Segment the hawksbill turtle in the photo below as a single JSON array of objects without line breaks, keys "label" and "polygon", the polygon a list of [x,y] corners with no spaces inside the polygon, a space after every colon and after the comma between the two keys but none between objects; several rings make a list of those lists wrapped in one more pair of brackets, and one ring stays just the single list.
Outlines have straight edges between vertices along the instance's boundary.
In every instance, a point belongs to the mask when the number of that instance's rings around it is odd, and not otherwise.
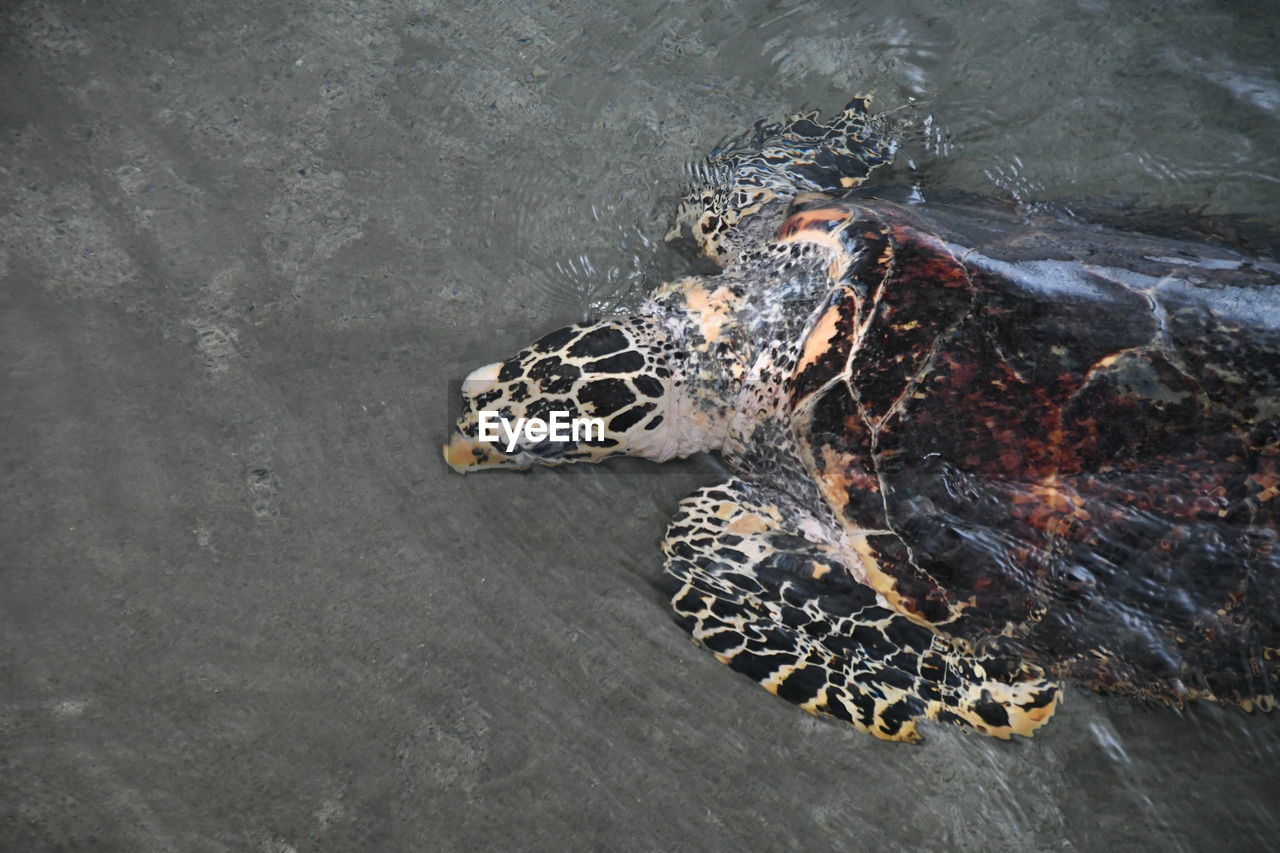
[{"label": "hawksbill turtle", "polygon": [[[913,197],[859,185],[894,154],[893,135],[860,97],[828,122],[809,112],[755,129],[710,154],[678,209],[671,237],[689,239],[722,270],[663,284],[634,313],[560,328],[502,361],[476,369],[463,383],[463,410],[443,454],[456,471],[598,461],[624,454],[658,461],[718,450],[733,478],[697,491],[680,504],[663,541],[664,581],[680,625],[720,660],[811,713],[829,715],[886,740],[917,741],[920,719],[950,721],[999,738],[1031,734],[1054,713],[1066,680],[1125,696],[1177,703],[1197,698],[1270,711],[1280,671],[1280,267],[1225,246],[1138,234],[966,199],[915,204]],[[511,448],[480,438],[480,412],[544,419],[556,411],[608,421],[604,435],[565,441],[527,437]]]}]

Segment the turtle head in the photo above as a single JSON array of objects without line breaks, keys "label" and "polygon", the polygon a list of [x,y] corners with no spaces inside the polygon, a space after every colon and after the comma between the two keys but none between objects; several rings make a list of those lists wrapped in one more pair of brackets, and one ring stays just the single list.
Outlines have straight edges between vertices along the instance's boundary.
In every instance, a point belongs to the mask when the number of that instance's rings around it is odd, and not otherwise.
[{"label": "turtle head", "polygon": [[484,468],[524,468],[584,461],[595,462],[617,455],[639,456],[661,461],[706,449],[706,441],[682,434],[679,415],[682,384],[676,352],[664,323],[654,317],[634,317],[571,325],[554,331],[507,359],[476,369],[463,382],[464,409],[444,450],[445,461],[458,472]]}]

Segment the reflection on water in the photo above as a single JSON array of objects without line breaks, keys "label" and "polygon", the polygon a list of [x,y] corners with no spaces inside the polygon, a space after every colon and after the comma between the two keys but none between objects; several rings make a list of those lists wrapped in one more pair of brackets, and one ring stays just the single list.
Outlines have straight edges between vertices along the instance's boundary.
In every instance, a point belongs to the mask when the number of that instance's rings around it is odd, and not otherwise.
[{"label": "reflection on water", "polygon": [[743,5],[637,27],[604,86],[577,70],[600,60],[596,28],[570,40],[560,68],[543,80],[546,100],[592,127],[601,147],[576,139],[580,159],[533,163],[517,152],[498,193],[487,199],[477,219],[512,226],[503,236],[553,306],[613,305],[622,294],[637,295],[650,285],[654,238],[677,188],[673,158],[699,156],[719,138],[691,132],[712,123],[671,109],[666,86],[692,91],[697,108],[721,114],[722,134],[806,106],[837,107],[852,92],[874,91],[880,111],[897,111],[904,140],[896,179],[920,185],[975,191],[1029,205],[1062,197],[1112,199],[1148,206],[1193,205],[1212,213],[1270,215],[1280,190],[1280,159],[1274,33],[1265,16],[1227,7],[1181,8],[1176,18],[1143,14],[1123,3],[1080,2],[1069,15],[1059,4],[994,3],[908,10],[899,3]]}]

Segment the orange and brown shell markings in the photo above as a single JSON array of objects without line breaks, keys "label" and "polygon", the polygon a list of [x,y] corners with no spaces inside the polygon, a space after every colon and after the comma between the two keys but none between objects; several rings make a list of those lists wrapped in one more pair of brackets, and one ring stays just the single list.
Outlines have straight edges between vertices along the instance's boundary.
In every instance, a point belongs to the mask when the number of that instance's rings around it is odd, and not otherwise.
[{"label": "orange and brown shell markings", "polygon": [[1270,707],[1280,679],[1280,336],[1280,275],[1219,261],[1187,270],[1162,262],[1180,251],[1130,235],[1029,233],[1024,226],[970,243],[888,203],[866,202],[843,220],[815,208],[794,215],[788,235],[837,247],[848,267],[811,327],[790,385],[797,439],[823,493],[848,529],[890,529],[895,537],[876,537],[878,552],[867,581],[906,614],[938,625],[959,643],[1002,643],[1059,675],[1128,694],[1172,700],[1206,697],[1251,707]]}]

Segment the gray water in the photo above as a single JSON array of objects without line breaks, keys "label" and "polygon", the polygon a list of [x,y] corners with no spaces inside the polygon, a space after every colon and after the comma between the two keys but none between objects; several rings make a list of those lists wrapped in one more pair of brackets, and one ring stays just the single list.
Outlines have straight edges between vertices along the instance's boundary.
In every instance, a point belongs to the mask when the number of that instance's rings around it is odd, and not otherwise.
[{"label": "gray water", "polygon": [[0,10],[0,463],[0,850],[149,850],[1260,850],[1280,845],[1280,720],[1202,704],[1178,712],[1069,690],[1064,708],[1035,739],[1005,744],[930,725],[924,746],[891,745],[800,713],[688,644],[654,587],[664,525],[682,495],[722,475],[714,459],[460,478],[441,463],[450,380],[582,315],[631,301],[682,264],[659,246],[687,165],[725,135],[806,104],[831,110],[865,89],[903,116],[908,137],[894,179],[1038,204],[1069,195],[1276,219],[1280,197],[1280,15],[1272,3],[964,2],[682,3],[468,3],[244,0],[186,5],[16,2]]}]

